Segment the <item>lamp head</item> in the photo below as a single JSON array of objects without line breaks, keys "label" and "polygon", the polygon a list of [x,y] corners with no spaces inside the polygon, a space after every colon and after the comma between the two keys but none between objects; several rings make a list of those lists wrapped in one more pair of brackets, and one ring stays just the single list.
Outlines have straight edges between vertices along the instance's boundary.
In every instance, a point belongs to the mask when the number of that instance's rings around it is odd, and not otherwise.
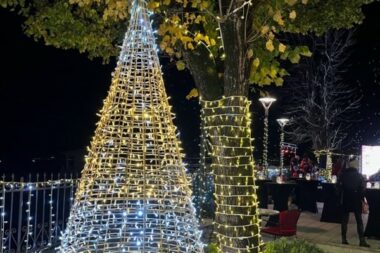
[{"label": "lamp head", "polygon": [[276,99],[271,97],[262,97],[264,98],[259,98],[260,103],[261,102],[265,109],[269,109],[269,108],[272,104],[273,103],[277,100]]},{"label": "lamp head", "polygon": [[283,127],[288,124],[289,120],[290,119],[284,118],[279,118],[281,119],[277,119],[278,124],[282,127]]}]

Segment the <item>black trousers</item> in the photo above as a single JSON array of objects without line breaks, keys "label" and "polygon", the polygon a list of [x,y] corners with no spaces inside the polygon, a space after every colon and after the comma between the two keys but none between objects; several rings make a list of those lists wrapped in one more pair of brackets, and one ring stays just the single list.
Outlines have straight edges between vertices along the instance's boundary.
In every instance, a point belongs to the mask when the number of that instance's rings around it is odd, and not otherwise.
[{"label": "black trousers", "polygon": [[[357,232],[359,236],[360,241],[364,240],[364,228],[361,213],[362,215],[361,210],[358,210],[354,212],[354,213],[357,225]],[[347,229],[349,218],[349,212],[343,211],[342,216],[341,228],[342,238],[344,240],[346,240]]]}]

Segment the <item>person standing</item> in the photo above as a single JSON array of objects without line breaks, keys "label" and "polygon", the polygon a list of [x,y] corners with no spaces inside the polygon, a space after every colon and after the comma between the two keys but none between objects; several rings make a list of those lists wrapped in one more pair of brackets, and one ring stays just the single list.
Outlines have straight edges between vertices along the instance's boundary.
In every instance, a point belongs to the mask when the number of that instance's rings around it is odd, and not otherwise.
[{"label": "person standing", "polygon": [[299,163],[300,157],[297,155],[293,156],[290,161],[291,177],[296,178],[298,178],[299,168]]},{"label": "person standing", "polygon": [[332,175],[338,176],[343,168],[345,168],[346,162],[343,158],[339,158],[333,165],[332,170]]},{"label": "person standing", "polygon": [[371,247],[366,241],[364,237],[364,230],[362,218],[362,201],[364,201],[365,185],[365,181],[363,177],[358,170],[359,165],[359,161],[355,158],[349,158],[348,168],[343,168],[338,178],[337,187],[340,194],[340,203],[342,207],[342,217],[341,226],[342,244],[348,244],[346,235],[350,212],[354,213],[357,225],[357,232],[359,236],[360,242],[359,246],[366,247]]},{"label": "person standing", "polygon": [[313,166],[312,163],[311,159],[306,155],[305,154],[301,162],[300,167],[302,173],[307,174],[305,173],[310,173],[312,169]]}]

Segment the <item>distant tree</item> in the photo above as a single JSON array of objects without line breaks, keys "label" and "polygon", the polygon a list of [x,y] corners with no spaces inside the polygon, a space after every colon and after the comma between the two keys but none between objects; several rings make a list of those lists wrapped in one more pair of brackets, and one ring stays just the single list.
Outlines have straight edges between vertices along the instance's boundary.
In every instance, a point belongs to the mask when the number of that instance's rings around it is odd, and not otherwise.
[{"label": "distant tree", "polygon": [[353,43],[353,31],[337,30],[328,32],[321,37],[309,36],[309,43],[314,53],[313,57],[304,60],[303,63],[296,66],[294,72],[295,74],[291,76],[289,87],[287,114],[291,119],[288,129],[288,133],[295,142],[300,143],[311,142],[313,150],[327,154],[328,153],[334,151],[340,150],[344,144],[349,144],[348,131],[352,125],[357,119],[355,117],[359,108],[362,96],[358,94],[358,90],[353,83],[349,83],[344,78],[349,66],[348,60],[350,56],[350,50]]}]

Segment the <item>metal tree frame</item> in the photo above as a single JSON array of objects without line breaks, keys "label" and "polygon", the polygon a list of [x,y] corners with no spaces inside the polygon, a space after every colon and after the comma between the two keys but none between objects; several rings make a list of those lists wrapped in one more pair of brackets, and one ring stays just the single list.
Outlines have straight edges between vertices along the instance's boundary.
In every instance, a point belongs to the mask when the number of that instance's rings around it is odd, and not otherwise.
[{"label": "metal tree frame", "polygon": [[60,252],[65,253],[76,252],[153,252],[157,253],[178,252],[203,252],[195,211],[192,202],[191,192],[182,160],[182,154],[179,141],[176,137],[176,129],[172,121],[173,117],[166,94],[156,47],[145,1],[135,0],[131,13],[131,18],[116,68],[113,74],[112,84],[108,96],[105,101],[85,165],[65,233],[62,238]]}]

